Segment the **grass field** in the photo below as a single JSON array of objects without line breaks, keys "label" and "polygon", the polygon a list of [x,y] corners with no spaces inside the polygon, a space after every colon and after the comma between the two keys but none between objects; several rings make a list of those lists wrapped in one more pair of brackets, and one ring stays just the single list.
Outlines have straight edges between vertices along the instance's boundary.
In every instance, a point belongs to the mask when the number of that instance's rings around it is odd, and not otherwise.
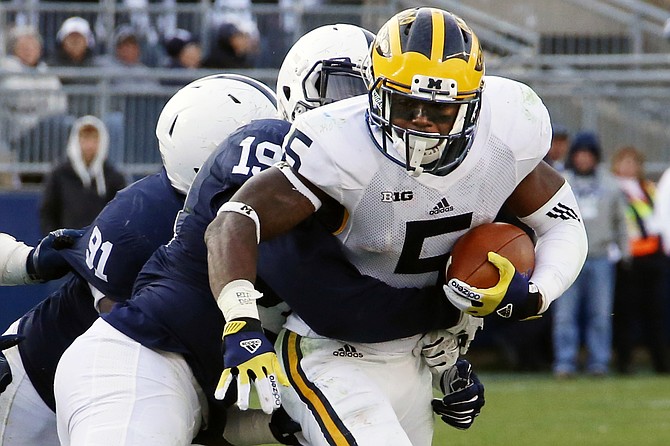
[{"label": "grass field", "polygon": [[501,374],[488,372],[479,374],[486,387],[486,404],[472,428],[467,431],[458,431],[437,420],[434,446],[480,446],[594,445],[613,446],[670,445],[670,378],[646,374],[627,377],[616,376],[604,378],[581,377],[567,381],[556,381],[550,374]]},{"label": "grass field", "polygon": [[531,374],[485,372],[478,374],[486,387],[486,404],[472,428],[466,431],[460,431],[448,426],[436,418],[436,428],[433,445],[439,446],[670,446],[670,376],[643,374],[627,377],[614,376],[603,378],[580,377],[566,381],[556,381],[549,373]]}]

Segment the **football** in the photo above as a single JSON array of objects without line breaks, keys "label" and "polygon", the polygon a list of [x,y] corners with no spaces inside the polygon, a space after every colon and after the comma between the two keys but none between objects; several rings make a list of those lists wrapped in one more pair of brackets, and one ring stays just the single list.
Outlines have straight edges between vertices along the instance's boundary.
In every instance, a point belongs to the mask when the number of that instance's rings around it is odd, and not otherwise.
[{"label": "football", "polygon": [[481,288],[489,288],[495,286],[499,279],[499,271],[487,258],[488,252],[493,251],[509,259],[515,267],[518,272],[526,277],[530,277],[534,268],[535,260],[534,246],[533,242],[523,229],[509,223],[495,222],[480,225],[472,229],[462,236],[455,244],[451,253],[451,263],[446,273],[447,279],[456,278],[474,287]]}]

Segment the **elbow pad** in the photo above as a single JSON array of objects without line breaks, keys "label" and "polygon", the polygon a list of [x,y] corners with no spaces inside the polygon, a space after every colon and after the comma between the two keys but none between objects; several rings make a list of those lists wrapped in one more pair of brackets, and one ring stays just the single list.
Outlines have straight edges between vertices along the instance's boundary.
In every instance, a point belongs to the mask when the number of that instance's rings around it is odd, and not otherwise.
[{"label": "elbow pad", "polygon": [[542,296],[542,305],[539,313],[546,311],[550,304],[562,294],[576,279],[585,261],[588,249],[586,232],[576,200],[569,184],[565,182],[552,198],[545,203],[542,207],[530,215],[519,219],[533,229],[537,235],[535,268],[529,281],[537,286]]},{"label": "elbow pad", "polygon": [[27,259],[33,248],[22,242],[18,241],[10,235],[5,233],[0,233],[0,285],[21,285],[35,283],[37,281],[31,279],[27,270],[26,263]]}]

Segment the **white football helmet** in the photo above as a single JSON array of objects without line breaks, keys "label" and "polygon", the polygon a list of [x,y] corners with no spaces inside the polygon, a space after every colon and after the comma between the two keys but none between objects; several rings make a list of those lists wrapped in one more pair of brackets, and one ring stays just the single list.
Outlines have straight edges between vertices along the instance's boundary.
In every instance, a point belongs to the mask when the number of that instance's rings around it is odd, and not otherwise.
[{"label": "white football helmet", "polygon": [[255,119],[277,118],[276,99],[274,92],[261,82],[243,75],[231,74],[216,74],[193,81],[175,93],[164,107],[157,121],[156,134],[162,159],[172,186],[180,192],[186,194],[200,167],[217,146],[235,130]]},{"label": "white football helmet", "polygon": [[297,115],[314,108],[343,99],[368,93],[367,87],[361,73],[361,65],[368,53],[369,46],[374,38],[374,34],[358,26],[347,24],[324,25],[309,32],[296,41],[286,55],[278,73],[277,85],[278,108],[281,118],[292,122]]}]

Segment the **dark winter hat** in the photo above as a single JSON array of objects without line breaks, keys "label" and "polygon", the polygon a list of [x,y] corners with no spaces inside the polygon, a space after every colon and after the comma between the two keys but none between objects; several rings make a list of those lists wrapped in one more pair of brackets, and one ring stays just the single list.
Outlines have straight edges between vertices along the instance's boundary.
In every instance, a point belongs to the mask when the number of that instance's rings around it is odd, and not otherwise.
[{"label": "dark winter hat", "polygon": [[570,158],[578,151],[588,151],[594,154],[597,160],[600,160],[602,151],[598,137],[594,132],[588,131],[580,131],[573,137],[569,152]]},{"label": "dark winter hat", "polygon": [[166,38],[164,46],[166,51],[169,56],[174,58],[177,57],[182,50],[185,46],[191,43],[196,43],[197,41],[192,34],[188,31],[184,29],[178,29]]},{"label": "dark winter hat", "polygon": [[239,27],[232,23],[228,22],[225,22],[220,25],[218,29],[218,33],[217,37],[220,45],[226,45],[231,37],[237,34],[241,34],[242,32]]}]

